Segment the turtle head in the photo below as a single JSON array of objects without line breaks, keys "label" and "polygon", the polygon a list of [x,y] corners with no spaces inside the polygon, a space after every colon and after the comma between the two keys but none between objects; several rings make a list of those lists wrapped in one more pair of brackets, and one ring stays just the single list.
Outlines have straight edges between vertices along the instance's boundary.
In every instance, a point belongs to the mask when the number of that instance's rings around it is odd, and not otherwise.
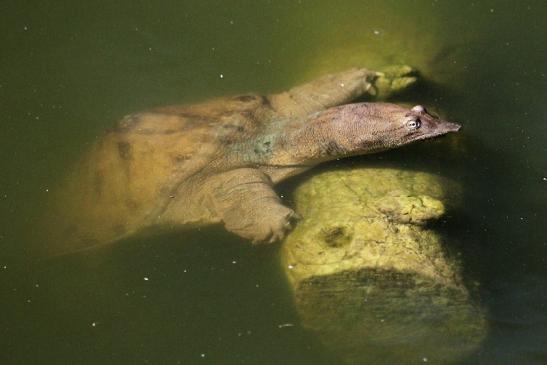
[{"label": "turtle head", "polygon": [[443,120],[428,113],[423,105],[417,105],[409,109],[395,104],[379,103],[374,103],[370,111],[371,117],[355,121],[358,125],[362,125],[363,133],[355,139],[355,143],[365,148],[365,153],[368,146],[375,146],[381,149],[389,149],[398,147],[416,141],[440,136],[452,132],[457,132],[461,127],[459,124]]},{"label": "turtle head", "polygon": [[450,132],[456,132],[460,129],[460,125],[440,119],[428,113],[424,107],[420,105],[410,108],[388,103],[359,103],[350,104],[328,109],[312,118],[308,127],[311,131],[307,134],[316,136],[316,142],[319,146],[318,154],[325,160],[354,155],[366,154],[399,147],[415,141],[421,140],[443,135]]}]

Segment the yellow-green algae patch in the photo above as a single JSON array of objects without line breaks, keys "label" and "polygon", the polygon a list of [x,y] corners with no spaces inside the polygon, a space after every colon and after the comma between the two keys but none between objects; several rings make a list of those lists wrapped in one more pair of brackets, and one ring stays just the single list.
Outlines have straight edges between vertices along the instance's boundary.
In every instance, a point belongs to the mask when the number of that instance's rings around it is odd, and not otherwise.
[{"label": "yellow-green algae patch", "polygon": [[478,346],[486,332],[482,308],[475,304],[460,275],[460,263],[447,255],[441,236],[425,226],[428,221],[440,218],[451,205],[457,205],[461,196],[459,184],[432,174],[384,168],[361,168],[326,172],[313,177],[298,187],[294,195],[296,208],[302,219],[283,244],[282,253],[284,267],[294,292],[297,309],[305,326],[317,332],[322,341],[339,353],[344,360],[350,363],[361,363],[374,360],[378,357],[400,363],[420,356],[446,363],[460,359]]}]

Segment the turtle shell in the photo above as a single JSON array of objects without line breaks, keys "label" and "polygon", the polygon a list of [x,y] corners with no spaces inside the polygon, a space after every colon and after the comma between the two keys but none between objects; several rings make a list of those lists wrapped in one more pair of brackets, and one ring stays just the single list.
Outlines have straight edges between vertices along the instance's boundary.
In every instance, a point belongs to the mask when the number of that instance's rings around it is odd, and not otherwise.
[{"label": "turtle shell", "polygon": [[[98,140],[72,170],[67,180],[60,184],[56,198],[56,209],[49,213],[46,220],[51,237],[45,245],[55,253],[66,251],[61,246],[66,246],[71,251],[95,246],[119,239],[144,227],[156,224],[176,195],[191,194],[183,188],[183,184],[196,176],[210,175],[236,167],[238,159],[230,156],[228,146],[238,141],[247,139],[259,132],[264,121],[271,113],[265,98],[255,95],[244,95],[236,97],[217,99],[204,103],[187,106],[168,106],[126,116],[102,138]],[[201,213],[188,211],[188,221],[199,221]]]}]

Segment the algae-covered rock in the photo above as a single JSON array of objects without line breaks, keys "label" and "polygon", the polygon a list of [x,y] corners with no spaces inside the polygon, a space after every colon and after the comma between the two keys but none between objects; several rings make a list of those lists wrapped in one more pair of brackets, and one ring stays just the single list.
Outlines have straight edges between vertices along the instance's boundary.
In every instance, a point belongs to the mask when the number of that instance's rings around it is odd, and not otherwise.
[{"label": "algae-covered rock", "polygon": [[441,217],[452,203],[457,205],[460,189],[456,183],[431,174],[383,168],[367,168],[326,172],[318,175],[298,187],[295,193],[296,210],[303,218],[284,243],[282,253],[284,267],[293,289],[297,308],[304,326],[316,331],[320,338],[350,364],[382,359],[382,363],[411,363],[428,359],[446,362],[458,359],[475,349],[485,335],[485,324],[481,309],[474,303],[460,275],[459,263],[447,255],[440,236],[425,225],[428,221]]}]

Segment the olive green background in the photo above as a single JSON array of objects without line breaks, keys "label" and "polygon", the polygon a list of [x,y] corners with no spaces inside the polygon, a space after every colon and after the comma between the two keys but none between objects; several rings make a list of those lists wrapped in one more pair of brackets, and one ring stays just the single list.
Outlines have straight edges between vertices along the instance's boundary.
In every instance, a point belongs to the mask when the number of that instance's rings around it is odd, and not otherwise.
[{"label": "olive green background", "polygon": [[[217,227],[199,231],[166,233],[158,236],[140,237],[91,253],[35,263],[25,259],[30,246],[23,237],[33,229],[36,215],[47,213],[43,200],[71,165],[102,132],[126,113],[155,106],[247,91],[266,92],[280,90],[317,75],[357,64],[374,68],[391,63],[408,63],[420,69],[426,82],[400,100],[432,106],[465,127],[458,135],[378,155],[351,159],[320,167],[326,169],[358,165],[388,166],[432,172],[459,180],[464,188],[465,205],[436,224],[436,230],[448,237],[465,262],[466,276],[480,283],[480,299],[487,309],[490,331],[482,349],[465,361],[471,364],[540,363],[546,359],[547,314],[547,230],[544,223],[547,212],[547,42],[547,4],[543,1],[339,1],[211,1],[1,1],[0,5],[0,334],[1,364],[206,363],[213,364],[333,364],[337,359],[299,325],[278,260],[277,246],[255,248]],[[288,204],[298,178],[280,186]],[[416,348],[416,360],[428,357]]]}]

